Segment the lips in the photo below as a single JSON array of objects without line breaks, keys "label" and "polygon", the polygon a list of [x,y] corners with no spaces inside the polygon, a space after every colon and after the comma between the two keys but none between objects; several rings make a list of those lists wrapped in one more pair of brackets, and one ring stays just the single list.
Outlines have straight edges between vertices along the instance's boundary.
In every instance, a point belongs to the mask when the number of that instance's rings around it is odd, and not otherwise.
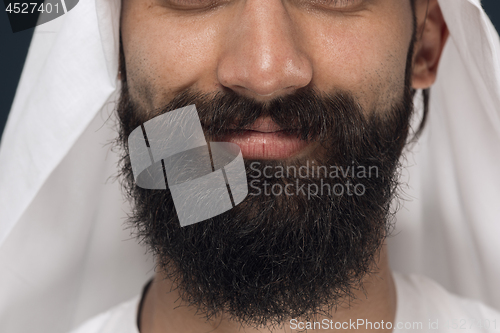
[{"label": "lips", "polygon": [[248,159],[286,159],[294,156],[298,154],[308,146],[310,142],[298,138],[297,134],[293,134],[293,129],[283,129],[275,123],[269,118],[259,118],[250,126],[243,130],[228,130],[221,136],[217,138],[217,141],[221,141],[234,143],[238,145],[242,152],[243,158]]}]

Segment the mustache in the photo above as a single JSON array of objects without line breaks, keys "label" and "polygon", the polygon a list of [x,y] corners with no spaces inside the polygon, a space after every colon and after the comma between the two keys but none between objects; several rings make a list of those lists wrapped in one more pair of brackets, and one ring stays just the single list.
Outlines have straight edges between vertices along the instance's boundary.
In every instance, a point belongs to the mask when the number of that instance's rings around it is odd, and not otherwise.
[{"label": "mustache", "polygon": [[[296,135],[300,139],[310,141],[325,141],[332,133],[332,129],[337,128],[336,124],[343,124],[366,123],[367,119],[363,115],[363,111],[350,92],[338,91],[333,94],[327,94],[321,93],[310,87],[305,87],[298,90],[291,95],[281,96],[266,102],[260,102],[248,97],[240,95],[229,89],[213,93],[202,93],[191,89],[187,89],[179,93],[166,105],[151,112],[139,112],[148,115],[148,119],[143,119],[135,123],[141,123],[167,112],[193,104],[196,106],[205,135],[216,138],[231,133],[243,132],[251,128],[259,118],[270,118],[277,126],[280,132]],[[138,109],[137,104],[132,109]]]},{"label": "mustache", "polygon": [[[120,134],[118,141],[126,142],[128,136],[136,127],[157,116],[195,103],[201,124],[208,141],[216,141],[225,135],[248,130],[259,118],[268,117],[284,132],[295,135],[302,140],[319,142],[320,146],[332,157],[355,160],[365,148],[373,152],[370,161],[385,160],[386,156],[401,153],[406,141],[409,130],[409,120],[413,112],[413,100],[410,87],[406,85],[402,98],[392,103],[385,108],[365,110],[357,101],[352,91],[338,90],[331,92],[319,92],[310,86],[296,90],[293,94],[277,97],[271,101],[261,102],[226,89],[216,92],[206,93],[190,88],[184,90],[175,95],[171,101],[162,107],[147,111],[137,102],[132,99],[126,82],[123,82],[121,96],[117,110],[120,121]],[[391,142],[395,143],[391,150],[386,148]]]}]

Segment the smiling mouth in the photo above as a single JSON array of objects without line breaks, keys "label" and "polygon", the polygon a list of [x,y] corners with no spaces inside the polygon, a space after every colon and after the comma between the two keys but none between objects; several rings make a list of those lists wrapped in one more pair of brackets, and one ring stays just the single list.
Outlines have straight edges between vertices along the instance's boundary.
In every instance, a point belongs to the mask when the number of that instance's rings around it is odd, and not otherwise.
[{"label": "smiling mouth", "polygon": [[296,130],[290,129],[283,129],[280,127],[269,118],[259,118],[253,125],[241,130],[228,130],[223,134],[217,137],[215,141],[236,143],[240,148],[244,159],[285,159],[296,156],[306,149],[311,143],[311,141],[302,140],[298,135]]}]

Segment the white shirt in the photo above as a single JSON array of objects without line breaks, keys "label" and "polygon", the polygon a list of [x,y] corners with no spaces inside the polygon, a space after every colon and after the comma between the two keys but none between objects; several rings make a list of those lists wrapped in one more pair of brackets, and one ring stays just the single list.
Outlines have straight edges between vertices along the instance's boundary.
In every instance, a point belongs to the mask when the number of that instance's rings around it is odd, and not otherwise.
[{"label": "white shirt", "polygon": [[[397,295],[397,308],[395,321],[392,323],[393,333],[420,332],[446,332],[491,333],[500,331],[500,313],[486,306],[479,302],[454,295],[448,292],[434,281],[422,276],[393,273]],[[119,305],[114,308],[91,319],[71,333],[139,333],[137,326],[137,314],[141,298],[140,294],[132,299]],[[339,324],[338,329],[350,327],[362,331],[372,328],[390,328],[388,323],[374,322],[368,323],[366,319],[360,318],[349,322],[339,322],[331,325]]]}]

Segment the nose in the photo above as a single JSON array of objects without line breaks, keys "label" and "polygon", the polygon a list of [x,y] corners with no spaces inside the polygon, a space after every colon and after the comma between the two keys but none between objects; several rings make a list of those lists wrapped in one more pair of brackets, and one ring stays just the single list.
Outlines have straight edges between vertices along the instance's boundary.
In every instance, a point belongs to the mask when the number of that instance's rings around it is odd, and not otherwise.
[{"label": "nose", "polygon": [[301,40],[294,30],[296,27],[281,0],[251,0],[244,2],[232,19],[232,23],[227,30],[222,55],[219,59],[217,70],[217,77],[220,84],[241,94],[257,98],[270,98],[289,93],[306,86],[312,81],[312,65],[306,55],[301,49]]}]

